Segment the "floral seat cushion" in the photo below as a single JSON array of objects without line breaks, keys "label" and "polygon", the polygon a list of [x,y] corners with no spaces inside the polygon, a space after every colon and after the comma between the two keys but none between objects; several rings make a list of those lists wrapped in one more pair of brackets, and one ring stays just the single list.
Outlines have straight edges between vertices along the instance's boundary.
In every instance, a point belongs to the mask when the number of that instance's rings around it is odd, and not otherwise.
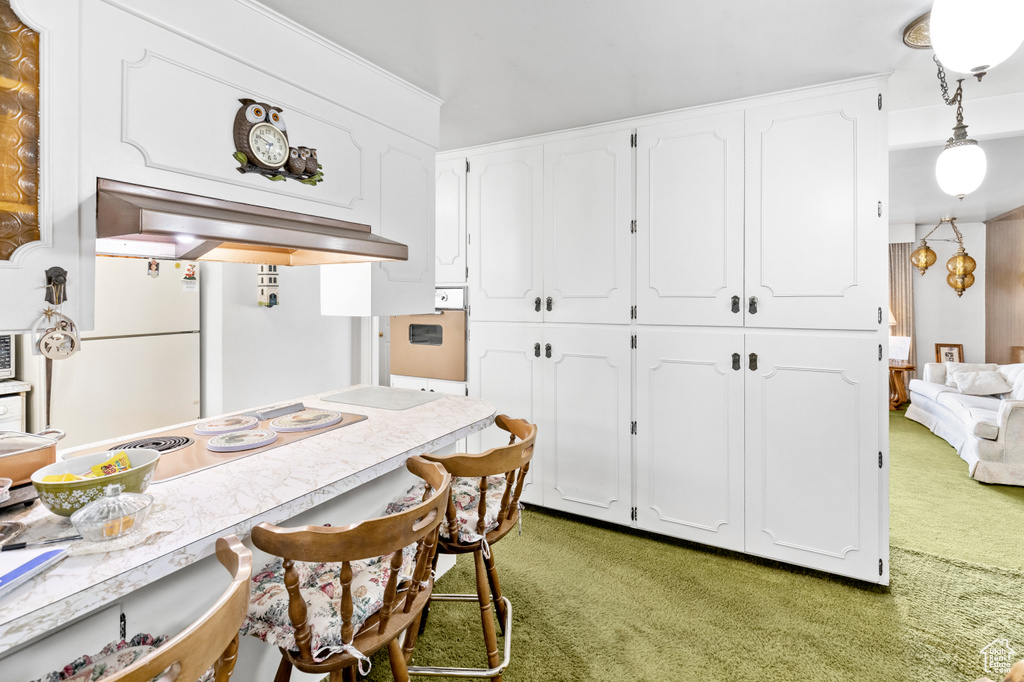
[{"label": "floral seat cushion", "polygon": [[[295,561],[299,576],[299,588],[307,607],[307,620],[312,632],[311,646],[315,660],[319,662],[343,650],[342,630],[343,620],[338,610],[341,600],[341,563],[311,563]],[[253,574],[249,612],[240,632],[257,638],[280,648],[297,651],[294,638],[295,631],[288,614],[289,599],[284,583],[283,559],[278,558]],[[382,607],[384,594],[391,572],[391,555],[351,563],[353,575],[351,586],[353,606],[352,624],[355,632],[359,631],[364,622]],[[399,576],[401,582],[410,579],[415,557],[416,546],[412,545],[403,551],[403,564]]]},{"label": "floral seat cushion", "polygon": [[[464,543],[474,543],[481,538],[478,533],[480,485],[480,479],[475,477],[453,477],[451,492],[456,509],[456,520],[458,527],[458,541]],[[498,526],[497,518],[507,482],[503,475],[494,475],[487,477],[485,521],[485,534]],[[411,487],[406,493],[390,503],[385,514],[396,514],[421,503],[425,485],[420,483]],[[440,532],[443,537],[449,537],[446,524],[442,523]]]},{"label": "floral seat cushion", "polygon": [[[95,655],[84,655],[76,659],[60,670],[49,673],[35,682],[93,682],[109,676],[131,665],[168,641],[170,637],[164,636],[157,637],[140,633],[129,641],[123,640],[112,642]],[[177,679],[177,667],[176,665],[154,678],[152,682],[191,682]],[[197,682],[211,682],[214,678],[214,671],[211,667]]]}]

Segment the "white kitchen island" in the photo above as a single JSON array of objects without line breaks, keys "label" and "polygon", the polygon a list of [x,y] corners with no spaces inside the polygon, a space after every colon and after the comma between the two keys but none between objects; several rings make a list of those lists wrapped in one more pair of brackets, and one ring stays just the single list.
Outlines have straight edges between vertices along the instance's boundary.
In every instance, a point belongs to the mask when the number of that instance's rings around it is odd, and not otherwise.
[{"label": "white kitchen island", "polygon": [[[149,526],[178,527],[125,550],[94,554],[74,554],[0,599],[0,666],[5,681],[31,680],[117,638],[123,621],[128,638],[137,633],[174,634],[202,614],[227,585],[227,575],[213,557],[215,539],[233,533],[247,542],[252,527],[263,521],[288,525],[349,523],[380,514],[390,499],[411,480],[403,464],[409,456],[435,451],[493,423],[494,407],[485,401],[449,396],[404,410],[386,410],[321,400],[337,390],[298,399],[308,407],[366,414],[367,420],[183,476],[152,484],[146,492],[154,497],[154,507],[141,532]],[[71,523],[37,504],[24,511],[0,513],[0,520],[19,520],[30,526],[18,540],[31,541],[74,534]],[[280,656],[274,648],[243,637],[236,679],[271,679]],[[256,552],[253,568],[259,568],[266,557]],[[153,432],[109,440],[110,445]]]}]

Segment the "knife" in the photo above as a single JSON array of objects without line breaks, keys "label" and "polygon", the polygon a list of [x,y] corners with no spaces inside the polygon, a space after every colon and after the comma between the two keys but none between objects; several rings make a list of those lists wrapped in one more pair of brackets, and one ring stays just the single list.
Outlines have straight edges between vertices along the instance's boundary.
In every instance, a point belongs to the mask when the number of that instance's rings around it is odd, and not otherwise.
[{"label": "knife", "polygon": [[7,544],[0,547],[0,551],[7,551],[28,548],[38,547],[60,542],[79,540],[82,539],[82,535],[74,535],[60,538],[51,539],[43,541],[28,543],[24,542]]}]

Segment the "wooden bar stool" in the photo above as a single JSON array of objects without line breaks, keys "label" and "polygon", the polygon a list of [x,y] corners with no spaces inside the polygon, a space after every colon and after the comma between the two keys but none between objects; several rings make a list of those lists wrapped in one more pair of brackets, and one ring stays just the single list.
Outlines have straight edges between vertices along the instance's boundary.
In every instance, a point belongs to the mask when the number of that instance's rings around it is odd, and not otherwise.
[{"label": "wooden bar stool", "polygon": [[[492,547],[520,521],[519,501],[533,454],[537,427],[523,420],[498,415],[494,425],[510,433],[509,445],[492,449],[480,454],[422,455],[426,459],[442,464],[453,476],[451,499],[448,504],[446,526],[441,529],[437,552],[457,555],[473,553],[476,577],[476,594],[433,594],[430,601],[474,601],[479,603],[484,638],[489,668],[461,668],[426,666],[409,666],[411,675],[474,677],[501,680],[511,656],[511,604],[501,593]],[[494,607],[505,639],[504,656],[499,658],[492,608],[492,594]],[[388,511],[398,511],[415,500],[419,494],[415,488],[406,497],[390,506]],[[418,630],[410,630],[405,643],[406,660],[410,660]]]},{"label": "wooden bar stool", "polygon": [[216,546],[217,557],[233,576],[230,586],[208,611],[185,630],[172,638],[138,635],[129,642],[113,642],[95,656],[83,656],[64,668],[62,673],[53,673],[42,679],[64,679],[70,668],[75,679],[102,680],[106,682],[144,682],[172,680],[176,682],[227,682],[233,671],[237,655],[239,628],[246,617],[249,602],[252,556],[235,535],[217,539]]},{"label": "wooden bar stool", "polygon": [[426,482],[422,498],[403,512],[342,527],[306,526],[286,529],[262,522],[252,530],[253,545],[280,558],[255,573],[249,616],[241,631],[278,646],[283,657],[274,682],[289,681],[293,666],[306,673],[329,674],[330,681],[355,681],[357,666],[364,675],[369,672],[369,656],[387,645],[394,680],[407,682],[406,657],[398,641],[399,634],[418,626],[420,614],[431,596],[433,584],[431,569],[438,533],[450,496],[451,476],[439,465],[414,456],[407,461],[407,468]]}]

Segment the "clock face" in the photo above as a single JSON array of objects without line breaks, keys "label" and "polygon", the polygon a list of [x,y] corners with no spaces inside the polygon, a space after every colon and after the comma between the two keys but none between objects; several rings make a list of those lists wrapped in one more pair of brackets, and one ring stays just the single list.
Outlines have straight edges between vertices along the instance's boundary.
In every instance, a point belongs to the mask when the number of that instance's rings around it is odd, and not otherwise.
[{"label": "clock face", "polygon": [[282,167],[288,158],[289,151],[288,142],[284,133],[271,124],[266,122],[257,124],[250,130],[249,139],[250,147],[260,163],[271,168]]}]

